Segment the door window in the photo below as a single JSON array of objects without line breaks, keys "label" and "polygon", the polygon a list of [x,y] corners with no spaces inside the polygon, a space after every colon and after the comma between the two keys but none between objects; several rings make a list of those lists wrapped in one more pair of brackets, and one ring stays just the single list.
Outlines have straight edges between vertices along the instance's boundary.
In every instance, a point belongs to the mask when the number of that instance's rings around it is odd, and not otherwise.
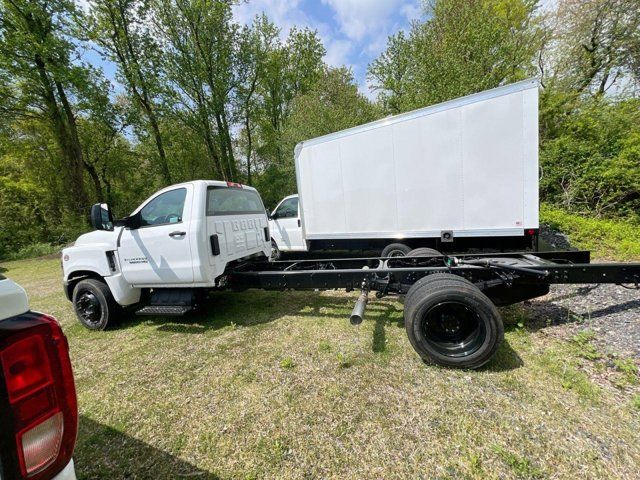
[{"label": "door window", "polygon": [[273,214],[276,219],[285,218],[294,218],[298,216],[298,205],[299,201],[298,197],[295,197],[284,200]]},{"label": "door window", "polygon": [[143,207],[140,212],[141,222],[141,226],[152,226],[176,223],[182,222],[182,218],[186,194],[186,188],[180,188],[163,193],[153,199]]}]

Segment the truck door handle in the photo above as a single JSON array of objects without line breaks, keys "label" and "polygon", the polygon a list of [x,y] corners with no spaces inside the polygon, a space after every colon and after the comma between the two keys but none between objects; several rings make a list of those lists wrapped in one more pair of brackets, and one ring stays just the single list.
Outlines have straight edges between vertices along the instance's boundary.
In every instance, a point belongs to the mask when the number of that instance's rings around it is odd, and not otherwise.
[{"label": "truck door handle", "polygon": [[169,234],[170,237],[181,237],[187,234],[183,231],[174,231]]},{"label": "truck door handle", "polygon": [[298,227],[301,227],[301,220],[299,219],[298,218],[297,223]]}]

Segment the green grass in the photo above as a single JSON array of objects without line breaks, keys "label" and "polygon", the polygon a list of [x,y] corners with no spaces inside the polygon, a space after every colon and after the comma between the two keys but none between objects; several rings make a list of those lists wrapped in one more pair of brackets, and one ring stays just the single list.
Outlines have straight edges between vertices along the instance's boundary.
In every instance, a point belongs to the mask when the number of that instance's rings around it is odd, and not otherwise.
[{"label": "green grass", "polygon": [[79,398],[80,429],[75,457],[79,478],[457,478],[635,478],[640,464],[640,410],[635,392],[600,385],[589,372],[594,361],[579,355],[576,346],[589,338],[567,343],[526,327],[526,307],[503,309],[507,328],[505,342],[490,365],[478,371],[451,370],[423,364],[409,345],[402,323],[402,304],[392,298],[371,301],[364,322],[358,327],[349,326],[348,316],[356,296],[339,292],[223,292],[212,295],[207,313],[181,319],[135,317],[109,332],[89,332],[79,325],[62,293],[59,260],[14,261],[3,264],[4,273],[22,284],[30,294],[32,307],[58,316],[69,339]]},{"label": "green grass", "polygon": [[549,224],[554,228],[567,234],[573,246],[582,249],[591,250],[594,257],[605,260],[631,261],[640,259],[640,225],[620,221],[591,218],[586,218],[563,210],[547,204],[541,204],[540,212],[541,222]]},{"label": "green grass", "polygon": [[60,245],[53,245],[46,243],[36,243],[34,244],[24,246],[17,250],[7,254],[0,256],[0,260],[9,261],[40,257],[48,255],[57,254],[64,248]]}]

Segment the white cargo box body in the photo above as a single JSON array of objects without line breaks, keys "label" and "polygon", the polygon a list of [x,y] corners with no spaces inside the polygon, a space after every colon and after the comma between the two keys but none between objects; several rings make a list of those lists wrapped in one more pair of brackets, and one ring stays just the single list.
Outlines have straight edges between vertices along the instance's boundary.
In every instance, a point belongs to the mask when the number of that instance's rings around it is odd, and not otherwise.
[{"label": "white cargo box body", "polygon": [[527,80],[381,120],[300,143],[296,149],[296,170],[304,237],[308,240],[439,237],[443,231],[452,231],[455,237],[506,236],[522,236],[526,230],[538,228],[538,83],[533,80]]}]

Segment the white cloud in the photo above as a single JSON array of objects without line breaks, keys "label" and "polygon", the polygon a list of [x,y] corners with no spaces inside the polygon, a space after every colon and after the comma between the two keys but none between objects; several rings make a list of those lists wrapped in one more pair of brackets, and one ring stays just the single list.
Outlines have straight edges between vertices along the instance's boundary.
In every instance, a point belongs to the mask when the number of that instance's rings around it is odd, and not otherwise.
[{"label": "white cloud", "polygon": [[265,13],[282,31],[283,36],[287,35],[290,29],[294,26],[304,26],[308,24],[309,20],[304,14],[300,7],[300,0],[253,0],[238,4],[233,7],[233,14],[237,21],[243,24],[251,24],[256,16]]},{"label": "white cloud", "polygon": [[394,26],[394,14],[399,11],[406,17],[419,14],[419,0],[412,0],[408,2],[404,0],[322,0],[322,3],[330,7],[335,13],[335,18],[342,32],[351,40],[359,41],[381,35],[386,38]]},{"label": "white cloud", "polygon": [[325,47],[327,51],[324,59],[327,64],[336,67],[338,67],[349,64],[349,56],[352,50],[353,44],[347,40],[337,40],[331,37],[327,39],[323,38]]}]

